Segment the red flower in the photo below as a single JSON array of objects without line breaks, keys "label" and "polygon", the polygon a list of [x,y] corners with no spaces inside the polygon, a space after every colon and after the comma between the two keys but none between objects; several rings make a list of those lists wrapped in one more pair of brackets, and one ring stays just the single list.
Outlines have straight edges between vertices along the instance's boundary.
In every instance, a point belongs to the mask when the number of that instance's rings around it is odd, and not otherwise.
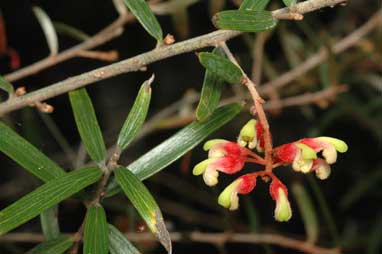
[{"label": "red flower", "polygon": [[244,147],[248,145],[248,148],[252,149],[256,148],[261,153],[264,149],[264,137],[263,128],[259,121],[257,121],[253,119],[252,119],[246,123],[242,128],[238,137],[237,142],[240,146]]},{"label": "red flower", "polygon": [[204,146],[204,150],[209,150],[209,158],[201,162],[194,167],[193,172],[194,175],[198,175],[203,174],[203,179],[207,185],[212,186],[216,185],[218,183],[218,179],[219,171],[228,174],[232,174],[237,172],[241,170],[244,166],[248,153],[246,149],[242,147],[240,147],[237,143],[224,140],[211,140],[206,142]]},{"label": "red flower", "polygon": [[224,191],[219,195],[218,199],[218,203],[224,207],[229,209],[230,210],[235,210],[237,209],[239,205],[239,201],[238,194],[244,194],[244,195],[249,193],[253,190],[256,185],[256,179],[257,175],[255,174],[247,174],[242,176],[237,179],[224,189]]},{"label": "red flower", "polygon": [[[280,146],[274,149],[273,154],[275,163],[288,164],[292,164],[292,168],[296,171],[307,173],[316,170],[317,176],[321,179],[325,179],[330,173],[330,169],[329,164],[336,162],[337,156],[337,151],[342,153],[348,150],[346,143],[341,140],[329,137],[318,137],[316,138],[307,138],[291,143]],[[317,160],[317,153],[321,152],[325,160],[321,159]]]},{"label": "red flower", "polygon": [[276,207],[274,212],[274,216],[276,220],[282,222],[287,221],[291,218],[292,214],[292,212],[288,198],[288,191],[285,185],[280,182],[277,178],[274,178],[271,183],[269,191],[270,191],[271,198],[276,201]]}]

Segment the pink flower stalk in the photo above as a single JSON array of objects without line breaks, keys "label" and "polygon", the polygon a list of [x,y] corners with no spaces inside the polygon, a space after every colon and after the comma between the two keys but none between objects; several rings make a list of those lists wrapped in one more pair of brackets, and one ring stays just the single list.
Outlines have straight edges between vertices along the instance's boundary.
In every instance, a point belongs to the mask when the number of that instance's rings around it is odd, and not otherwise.
[{"label": "pink flower stalk", "polygon": [[234,210],[238,209],[239,203],[238,193],[239,194],[244,194],[242,195],[248,194],[253,190],[256,185],[256,179],[257,175],[255,174],[247,174],[242,176],[237,179],[224,189],[224,191],[219,195],[218,199],[218,203],[222,206],[226,208],[229,208],[229,210]]},{"label": "pink flower stalk", "polygon": [[274,213],[274,217],[277,221],[284,222],[289,220],[292,216],[292,212],[288,198],[288,191],[285,185],[280,182],[277,178],[273,178],[272,182],[271,182],[269,191],[270,191],[271,198],[275,201],[276,201],[276,207]]},{"label": "pink flower stalk", "polygon": [[[320,179],[324,179],[330,175],[330,168],[329,164],[335,163],[337,158],[337,151],[341,153],[346,152],[348,148],[345,142],[341,140],[329,137],[318,137],[316,138],[307,138],[291,143],[282,145],[274,149],[273,154],[275,163],[288,164],[292,164],[292,168],[296,171],[306,173],[316,170],[316,174]],[[321,159],[317,159],[317,153],[321,152],[325,160]]]},{"label": "pink flower stalk", "polygon": [[240,146],[236,143],[220,139],[214,139],[216,140],[211,140],[205,143],[204,150],[208,151],[209,149],[208,159],[205,160],[199,163],[194,167],[193,172],[194,175],[199,175],[203,174],[203,179],[205,183],[209,186],[215,186],[218,182],[219,171],[228,174],[233,174],[243,169],[246,160],[246,156],[251,152],[246,149]]}]

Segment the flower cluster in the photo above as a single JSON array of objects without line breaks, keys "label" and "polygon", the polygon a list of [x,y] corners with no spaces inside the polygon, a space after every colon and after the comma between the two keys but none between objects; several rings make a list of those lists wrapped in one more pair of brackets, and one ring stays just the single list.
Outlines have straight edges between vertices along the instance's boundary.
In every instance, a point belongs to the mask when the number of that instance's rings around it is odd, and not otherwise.
[{"label": "flower cluster", "polygon": [[[226,174],[233,174],[241,171],[246,163],[254,163],[262,165],[266,164],[265,159],[251,150],[256,148],[258,152],[264,151],[264,144],[263,129],[260,123],[253,119],[244,125],[240,132],[237,142],[233,142],[222,139],[216,139],[205,142],[204,150],[208,152],[208,159],[201,162],[196,165],[193,170],[193,175],[203,175],[203,179],[207,186],[212,186],[218,184],[219,171]],[[330,165],[336,162],[337,158],[337,152],[344,153],[348,149],[346,143],[339,139],[328,137],[317,137],[315,138],[306,138],[274,148],[272,151],[272,164],[273,168],[286,165],[292,165],[293,170],[304,173],[313,172],[321,179],[326,179],[330,174]],[[272,171],[263,170],[243,175],[238,178],[225,188],[218,198],[218,203],[222,206],[231,210],[238,210],[239,202],[238,194],[245,195],[253,191],[256,185],[257,177],[267,177],[265,179],[271,179],[269,190],[270,195],[276,204],[274,216],[277,221],[287,221],[292,217],[292,212],[288,197],[288,188],[276,177]],[[317,157],[322,154],[322,158]]]},{"label": "flower cluster", "polygon": [[[291,143],[282,145],[274,149],[273,153],[274,161],[275,163],[279,163],[283,165],[292,164],[293,170],[304,173],[315,172],[318,178],[324,180],[330,175],[331,170],[330,165],[336,162],[337,158],[337,152],[343,153],[347,151],[348,147],[344,141],[335,138],[327,137],[319,137],[315,138],[307,138]],[[317,154],[322,152],[322,158],[318,158]]]}]

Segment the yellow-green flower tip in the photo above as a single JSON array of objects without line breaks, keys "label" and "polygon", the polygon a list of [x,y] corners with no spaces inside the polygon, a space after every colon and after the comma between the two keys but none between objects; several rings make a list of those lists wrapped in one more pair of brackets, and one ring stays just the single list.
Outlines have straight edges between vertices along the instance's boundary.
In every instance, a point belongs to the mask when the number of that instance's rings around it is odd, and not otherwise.
[{"label": "yellow-green flower tip", "polygon": [[193,172],[192,172],[195,176],[203,174],[208,166],[213,160],[214,159],[207,159],[199,163],[193,168]]},{"label": "yellow-green flower tip", "polygon": [[292,216],[292,211],[287,197],[285,193],[282,189],[279,189],[279,195],[275,211],[275,220],[276,220],[280,222],[284,222],[289,221]]},{"label": "yellow-green flower tip", "polygon": [[248,141],[250,141],[255,138],[256,134],[256,128],[255,130],[256,120],[252,119],[253,120],[248,121],[242,128],[240,132],[240,136],[241,136],[243,140]]},{"label": "yellow-green flower tip", "polygon": [[331,143],[335,148],[338,152],[343,153],[345,153],[348,149],[348,145],[343,141],[339,139],[330,137],[318,137],[317,139],[322,141]]},{"label": "yellow-green flower tip", "polygon": [[[231,208],[232,206],[232,195],[235,190],[240,183],[240,180],[235,180],[235,181],[225,188],[223,192],[219,195],[218,200],[218,204],[226,208]],[[237,207],[238,203],[237,205],[236,203],[236,209]]]},{"label": "yellow-green flower tip", "polygon": [[315,151],[310,147],[306,145],[301,143],[297,143],[296,146],[301,149],[302,153],[302,155],[303,159],[308,160],[312,159],[316,159],[317,157],[317,155]]},{"label": "yellow-green flower tip", "polygon": [[227,142],[227,140],[221,139],[213,139],[208,141],[204,144],[203,149],[206,151],[210,150],[214,145]]}]

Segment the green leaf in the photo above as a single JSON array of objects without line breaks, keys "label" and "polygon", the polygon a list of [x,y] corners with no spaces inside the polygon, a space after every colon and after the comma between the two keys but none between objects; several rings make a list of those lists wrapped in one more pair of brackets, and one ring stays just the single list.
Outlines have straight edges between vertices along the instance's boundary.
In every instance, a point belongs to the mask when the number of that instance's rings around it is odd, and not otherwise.
[{"label": "green leaf", "polygon": [[80,134],[82,140],[91,158],[95,161],[99,163],[105,162],[106,154],[106,150],[102,135],[96,116],[92,103],[85,88],[81,88],[81,89],[69,92],[69,96],[74,115],[78,130]]},{"label": "green leaf", "polygon": [[303,185],[295,182],[292,186],[292,192],[296,200],[304,225],[307,237],[307,241],[314,244],[317,240],[319,235],[319,224],[317,216],[316,209],[311,198],[306,190]]},{"label": "green leaf", "polygon": [[240,6],[239,10],[264,10],[267,5],[270,1],[271,0],[244,0]]},{"label": "green leaf", "polygon": [[0,235],[1,235],[13,229],[35,217],[42,212],[83,189],[98,180],[102,176],[102,172],[97,168],[86,168],[73,171],[57,179],[51,180],[4,209],[0,211]]},{"label": "green leaf", "polygon": [[375,169],[370,173],[357,180],[355,183],[352,183],[350,188],[341,196],[341,200],[339,200],[339,206],[343,211],[348,209],[357,202],[361,201],[364,197],[368,196],[372,192],[373,188],[377,188],[382,180],[382,168],[380,167]]},{"label": "green leaf", "polygon": [[241,70],[237,66],[227,59],[222,56],[217,55],[213,53],[207,52],[203,52],[198,54],[199,60],[202,65],[209,71],[214,74],[223,79],[229,83],[234,84],[239,84],[241,81],[243,75]]},{"label": "green leaf", "polygon": [[373,224],[371,231],[368,235],[367,248],[367,254],[378,254],[382,252],[382,243],[381,239],[382,229],[382,214],[379,214],[376,219],[376,220]]},{"label": "green leaf", "polygon": [[148,5],[145,0],[125,0],[125,3],[130,10],[144,28],[148,33],[158,41],[162,41],[163,39],[163,35],[162,30],[156,18],[150,9]]},{"label": "green leaf", "polygon": [[26,140],[20,136],[14,131],[6,125],[0,121],[0,151],[7,155],[9,157],[31,173],[45,182],[65,175],[65,171],[36,148]]},{"label": "green leaf", "polygon": [[14,89],[12,84],[6,80],[0,75],[0,89],[1,89],[8,93],[9,95],[9,96],[13,94],[14,93]]},{"label": "green leaf", "polygon": [[296,2],[296,0],[282,0],[284,4],[288,7],[290,7],[290,6],[295,4]]},{"label": "green leaf", "polygon": [[333,213],[332,213],[328,203],[324,196],[319,184],[317,182],[316,178],[311,174],[307,175],[307,179],[311,187],[316,200],[317,200],[318,204],[318,206],[322,215],[324,222],[324,223],[320,225],[323,226],[323,225],[328,227],[328,232],[331,236],[333,240],[336,244],[340,244],[340,240],[336,222]]},{"label": "green leaf", "polygon": [[160,211],[159,207],[150,193],[143,183],[129,169],[123,168],[117,168],[114,172],[117,181],[133,205],[144,220],[151,231],[159,240],[168,252],[171,253],[172,251],[171,241],[169,233],[166,228],[161,211]]},{"label": "green leaf", "polygon": [[57,206],[53,206],[44,211],[40,214],[40,217],[42,229],[44,235],[47,240],[52,240],[58,237],[60,233],[60,230],[58,220],[58,208]]},{"label": "green leaf", "polygon": [[88,208],[85,220],[84,238],[83,243],[84,241],[83,254],[107,254],[109,249],[109,229],[107,224],[106,215],[103,207],[99,205],[96,205]]},{"label": "green leaf", "polygon": [[38,20],[44,33],[50,52],[51,55],[56,55],[58,52],[58,40],[56,32],[52,22],[48,15],[46,14],[44,10],[39,7],[35,6],[32,9],[35,15]]},{"label": "green leaf", "polygon": [[141,128],[146,118],[150,103],[151,95],[151,86],[150,86],[154,79],[154,74],[150,79],[144,82],[141,87],[136,98],[133,106],[120,132],[118,139],[117,144],[121,150],[124,150],[128,145],[135,137]]},{"label": "green leaf", "polygon": [[268,30],[273,28],[277,25],[277,20],[273,18],[271,12],[267,11],[262,11],[256,10],[258,11],[238,10],[229,10],[217,13],[213,18],[213,22],[215,26],[220,29],[233,30],[245,32],[259,32]]},{"label": "green leaf", "polygon": [[85,41],[90,38],[90,36],[82,31],[76,28],[61,22],[54,21],[53,23],[54,27],[58,34],[66,35],[67,36],[71,37],[80,41]]},{"label": "green leaf", "polygon": [[[224,125],[231,120],[241,111],[242,107],[238,103],[234,103],[219,108],[207,119],[202,122],[193,122],[145,154],[129,165],[128,168],[141,180],[143,180],[158,172],[178,159],[190,150],[192,149],[200,143],[212,133]],[[119,192],[119,187],[114,179],[107,188],[108,196],[110,196]]]},{"label": "green leaf", "polygon": [[60,236],[58,238],[44,242],[39,244],[29,251],[26,253],[31,254],[61,254],[63,253],[71,247],[73,243],[74,242],[72,238],[67,236]]},{"label": "green leaf", "polygon": [[125,236],[116,228],[112,225],[110,224],[108,225],[109,229],[109,250],[111,254],[140,254],[140,252],[133,246],[131,242],[127,240]]},{"label": "green leaf", "polygon": [[[218,105],[220,100],[222,87],[223,87],[223,80],[214,74],[210,71],[206,70],[202,89],[200,99],[196,111],[196,117],[198,121],[203,121],[212,114]],[[212,53],[218,55],[222,55],[219,49],[215,48]]]}]

